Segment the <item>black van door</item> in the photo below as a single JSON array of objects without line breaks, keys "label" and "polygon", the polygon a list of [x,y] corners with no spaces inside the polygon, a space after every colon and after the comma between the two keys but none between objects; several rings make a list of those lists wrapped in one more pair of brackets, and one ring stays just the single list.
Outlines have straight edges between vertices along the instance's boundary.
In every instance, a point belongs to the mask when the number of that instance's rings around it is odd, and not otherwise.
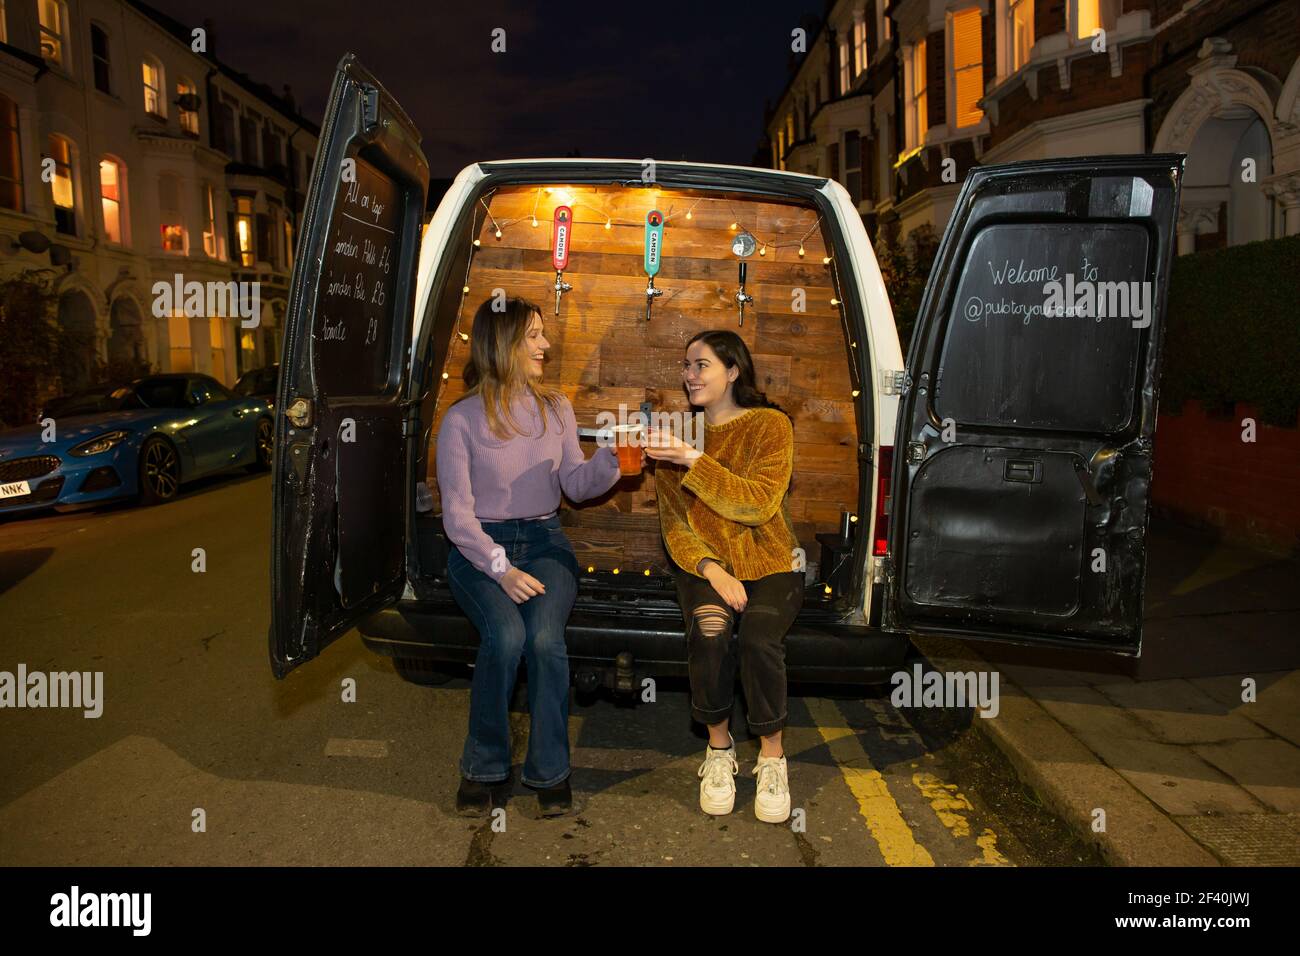
[{"label": "black van door", "polygon": [[350,54],[342,59],[335,75],[307,195],[291,281],[278,385],[273,490],[271,664],[277,678],[310,658],[368,614],[398,600],[405,584],[406,503],[410,497],[407,443],[403,434],[416,410],[403,405],[419,246],[429,173],[417,129],[379,83]]},{"label": "black van door", "polygon": [[898,411],[886,624],[895,629],[1104,649],[1133,656],[1140,652],[1146,535],[1163,320],[1184,156],[1154,155],[1051,160],[975,169],[958,196],[922,301],[908,360],[910,383]]}]

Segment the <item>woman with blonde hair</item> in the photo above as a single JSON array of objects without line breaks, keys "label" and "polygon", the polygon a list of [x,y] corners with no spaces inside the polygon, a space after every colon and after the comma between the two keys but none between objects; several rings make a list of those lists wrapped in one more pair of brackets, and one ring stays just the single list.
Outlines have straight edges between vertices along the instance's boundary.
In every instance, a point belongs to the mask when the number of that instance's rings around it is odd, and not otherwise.
[{"label": "woman with blonde hair", "polygon": [[569,676],[565,631],[576,596],[578,569],[574,553],[557,516],[562,492],[575,503],[606,493],[619,479],[618,457],[612,445],[585,459],[579,444],[574,409],[564,393],[541,383],[546,349],[541,308],[521,298],[509,298],[499,312],[490,298],[477,309],[471,336],[471,359],[464,376],[469,391],[446,411],[437,436],[436,465],[445,533],[451,544],[447,570],[453,595],[481,637],[472,681],[468,732],[461,759],[457,812],[480,816],[506,800],[511,766],[508,709],[521,657],[526,665],[531,730],[521,780],[536,791],[543,816],[560,815],[571,808],[568,724]]},{"label": "woman with blonde hair", "polygon": [[[655,483],[665,544],[672,560],[688,641],[688,663],[693,717],[708,728],[709,744],[700,770],[700,808],[713,816],[732,812],[735,796],[736,752],[729,728],[737,663],[748,709],[748,728],[760,738],[755,815],[764,822],[780,823],[789,818],[791,803],[781,732],[788,717],[784,638],[802,606],[804,578],[796,558],[797,542],[786,503],[793,462],[793,429],[790,417],[758,390],[751,356],[741,337],[728,329],[699,332],[688,342],[682,375],[691,406],[704,410],[703,450],[659,429],[650,429],[645,453],[656,460]],[[739,617],[737,647],[732,647],[731,632]]]}]

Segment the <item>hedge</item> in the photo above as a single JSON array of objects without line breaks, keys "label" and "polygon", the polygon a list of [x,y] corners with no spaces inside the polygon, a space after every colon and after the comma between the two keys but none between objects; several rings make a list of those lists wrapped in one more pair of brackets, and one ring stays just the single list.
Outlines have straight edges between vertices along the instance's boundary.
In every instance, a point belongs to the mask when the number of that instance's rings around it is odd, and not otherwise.
[{"label": "hedge", "polygon": [[1199,399],[1208,410],[1227,408],[1237,401],[1254,405],[1265,423],[1295,427],[1300,406],[1300,239],[1299,235],[1175,257],[1170,282],[1161,395],[1161,407],[1176,412],[1187,399]]}]

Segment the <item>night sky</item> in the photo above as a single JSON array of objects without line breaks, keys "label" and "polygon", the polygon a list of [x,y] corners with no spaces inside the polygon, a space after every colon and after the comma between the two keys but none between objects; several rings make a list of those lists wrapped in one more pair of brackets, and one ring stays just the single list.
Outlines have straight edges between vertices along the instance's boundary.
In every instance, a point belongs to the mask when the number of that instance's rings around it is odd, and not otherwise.
[{"label": "night sky", "polygon": [[[764,99],[776,100],[787,83],[791,32],[808,13],[821,13],[821,0],[749,2],[620,2],[556,4],[462,0],[443,13],[438,3],[320,0],[305,4],[254,0],[153,0],[154,6],[183,23],[199,26],[206,16],[215,20],[215,52],[220,59],[278,91],[288,82],[303,114],[319,123],[334,68],[344,52],[353,51],[408,111],[422,132],[432,177],[450,177],[472,161],[535,156],[642,157],[751,164],[762,133]],[[490,51],[491,30],[506,29],[507,53]]]}]

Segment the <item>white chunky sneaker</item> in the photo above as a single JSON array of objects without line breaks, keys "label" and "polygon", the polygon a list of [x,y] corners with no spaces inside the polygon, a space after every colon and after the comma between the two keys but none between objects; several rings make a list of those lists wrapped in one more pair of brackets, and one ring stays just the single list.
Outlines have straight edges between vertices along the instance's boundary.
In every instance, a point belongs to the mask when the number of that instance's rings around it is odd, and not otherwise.
[{"label": "white chunky sneaker", "polygon": [[712,815],[725,815],[733,810],[736,791],[734,777],[738,771],[733,737],[730,746],[727,750],[716,750],[708,746],[704,760],[699,769],[698,774],[701,778],[700,791],[700,807],[706,813]]},{"label": "white chunky sneaker", "polygon": [[755,802],[755,816],[761,821],[771,823],[783,823],[789,818],[791,810],[791,800],[788,782],[787,762],[785,757],[759,757],[753,774],[757,776],[757,792]]}]

